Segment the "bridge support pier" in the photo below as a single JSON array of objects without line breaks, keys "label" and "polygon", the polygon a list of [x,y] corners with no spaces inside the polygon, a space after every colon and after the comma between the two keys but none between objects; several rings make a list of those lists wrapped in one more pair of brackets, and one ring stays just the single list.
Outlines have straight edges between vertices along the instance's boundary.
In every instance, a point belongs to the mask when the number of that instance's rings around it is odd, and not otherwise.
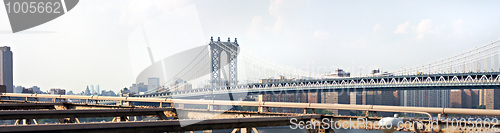
[{"label": "bridge support pier", "polygon": [[123,122],[128,121],[128,120],[127,116],[120,116],[118,117],[114,117],[112,121],[113,122]]},{"label": "bridge support pier", "polygon": [[255,133],[259,133],[257,129],[253,127],[247,127],[245,128],[238,128],[232,129],[234,130],[230,133],[252,133],[252,131]]},{"label": "bridge support pier", "polygon": [[[15,125],[20,125],[20,124],[24,125],[28,125],[31,124],[31,120],[29,119],[17,119],[15,123]],[[35,122],[36,123],[35,119],[33,119]]]},{"label": "bridge support pier", "polygon": [[[239,52],[239,45],[236,40],[236,37],[234,42],[230,42],[230,41],[229,37],[227,42],[221,42],[219,37],[216,42],[215,40],[214,42],[213,37],[212,36],[209,44],[210,48],[211,65],[210,78],[210,79],[212,86],[228,86],[237,85],[238,81],[237,68],[237,56]],[[226,53],[227,57],[227,62],[223,63],[221,63],[221,56],[223,52]],[[224,64],[228,64],[228,75],[225,74],[226,70],[221,70],[225,68]],[[225,81],[222,81],[221,77],[225,76]]]}]

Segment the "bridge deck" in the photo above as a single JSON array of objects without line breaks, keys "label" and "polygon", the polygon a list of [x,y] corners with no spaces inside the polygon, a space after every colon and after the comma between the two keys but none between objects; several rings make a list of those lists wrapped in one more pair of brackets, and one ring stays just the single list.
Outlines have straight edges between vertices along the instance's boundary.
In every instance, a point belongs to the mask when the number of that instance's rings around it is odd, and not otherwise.
[{"label": "bridge deck", "polygon": [[60,118],[77,118],[82,117],[80,118],[87,117],[106,117],[129,116],[136,116],[157,115],[159,112],[162,113],[165,111],[173,111],[173,108],[147,108],[143,109],[93,109],[71,110],[10,110],[0,111],[0,120],[17,119],[37,119]]},{"label": "bridge deck", "polygon": [[[218,119],[196,120],[161,120],[157,121],[117,122],[92,123],[68,124],[57,124],[35,125],[20,125],[14,126],[10,125],[6,126],[0,126],[0,132],[48,132],[52,133],[63,132],[94,132],[117,133],[126,133],[149,132],[163,132],[186,131],[206,130],[223,129],[228,129],[250,127],[258,127],[277,126],[290,125],[290,119],[295,118],[298,120],[307,121],[311,119],[317,119],[321,118],[321,115],[303,115],[301,116],[291,116],[269,117],[241,118]],[[181,123],[195,123],[190,125],[181,127]]]},{"label": "bridge deck", "polygon": [[54,106],[59,105],[64,105],[61,103],[0,103],[0,110],[7,110],[30,109],[54,109]]}]

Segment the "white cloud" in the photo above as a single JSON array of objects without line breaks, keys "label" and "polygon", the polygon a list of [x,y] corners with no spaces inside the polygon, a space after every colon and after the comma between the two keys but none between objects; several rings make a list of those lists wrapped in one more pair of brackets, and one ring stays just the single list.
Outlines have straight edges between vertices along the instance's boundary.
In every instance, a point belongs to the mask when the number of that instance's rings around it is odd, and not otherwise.
[{"label": "white cloud", "polygon": [[296,11],[300,6],[304,5],[305,1],[306,0],[272,0],[270,1],[269,10],[269,14],[272,16],[276,17],[276,21],[274,22],[274,26],[272,29],[273,32],[287,32],[289,33],[290,31],[283,30],[286,26],[286,20],[289,20],[286,18],[290,18],[290,16],[293,16],[291,12]]},{"label": "white cloud", "polygon": [[313,37],[317,39],[326,39],[332,37],[332,34],[330,32],[322,30],[317,30],[313,33]]},{"label": "white cloud", "polygon": [[269,13],[274,16],[278,16],[280,14],[280,10],[284,7],[282,7],[283,3],[283,0],[271,0],[270,3],[269,9]]},{"label": "white cloud", "polygon": [[459,20],[454,20],[452,23],[453,28],[454,32],[455,35],[459,35],[463,33],[464,31],[462,26],[463,20],[461,19],[457,19]]},{"label": "white cloud", "polygon": [[414,34],[418,35],[415,37],[418,39],[423,39],[426,35],[431,34],[436,34],[440,32],[440,29],[444,29],[442,25],[441,27],[434,24],[433,23],[431,19],[423,19],[416,25],[411,25],[409,21],[406,22],[398,25],[396,30],[393,32],[396,34]]},{"label": "white cloud", "polygon": [[417,31],[417,39],[422,39],[426,34],[431,33],[437,33],[439,32],[439,28],[433,25],[432,20],[428,19],[422,19],[418,25],[416,29]]},{"label": "white cloud", "polygon": [[167,1],[161,0],[139,0],[141,1],[134,0],[130,0],[128,1],[124,1],[125,5],[121,7],[118,7],[121,9],[120,22],[121,25],[130,26],[134,26],[138,24],[142,23],[148,20],[163,14],[171,12],[181,7],[182,7],[193,4],[193,2],[189,0],[185,1],[179,0],[171,0]]},{"label": "white cloud", "polygon": [[380,24],[376,24],[373,28],[373,32],[376,32],[382,30],[382,26]]},{"label": "white cloud", "polygon": [[250,26],[247,32],[249,36],[255,38],[258,34],[259,33],[261,28],[262,28],[262,23],[263,19],[262,16],[254,16],[252,19],[251,25]]},{"label": "white cloud", "polygon": [[396,30],[393,32],[396,34],[404,34],[409,32],[409,30],[411,30],[410,22],[408,21],[404,23],[398,25]]},{"label": "white cloud", "polygon": [[274,32],[278,32],[282,31],[282,28],[283,30],[285,24],[284,21],[283,17],[282,16],[278,16],[274,24],[273,30]]},{"label": "white cloud", "polygon": [[283,0],[271,0],[270,2],[269,11],[270,15],[275,16],[276,18],[276,22],[275,20],[274,27],[272,29],[273,32],[279,32],[284,27],[284,23],[283,16],[281,16],[283,13],[283,9],[284,11],[286,7],[285,3],[286,4]]}]

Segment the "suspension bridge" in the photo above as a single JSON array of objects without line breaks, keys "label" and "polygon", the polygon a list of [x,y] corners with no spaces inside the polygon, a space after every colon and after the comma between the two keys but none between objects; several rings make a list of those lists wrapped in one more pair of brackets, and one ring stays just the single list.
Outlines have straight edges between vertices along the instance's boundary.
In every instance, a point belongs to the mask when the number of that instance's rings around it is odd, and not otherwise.
[{"label": "suspension bridge", "polygon": [[[187,77],[193,77],[192,75],[203,78],[203,75],[210,75],[209,83],[190,89],[179,90],[174,88],[192,83],[188,81],[169,88],[165,92],[166,88],[151,90],[138,97],[164,97],[171,96],[179,98],[194,97],[201,97],[209,95],[230,94],[246,94],[250,95],[255,94],[280,93],[301,92],[320,92],[374,90],[442,90],[465,89],[498,89],[500,86],[500,41],[495,41],[486,45],[446,58],[427,64],[414,67],[402,68],[393,72],[389,75],[379,76],[341,77],[336,78],[322,79],[319,75],[270,62],[240,51],[238,41],[231,42],[228,37],[228,42],[221,42],[220,38],[215,41],[211,39],[206,52],[202,50],[201,54],[193,58],[193,62],[207,60],[204,66],[198,66],[199,63],[191,63],[186,65],[187,71],[193,68],[206,69],[208,70],[201,70],[206,73],[188,72],[184,69],[178,72],[176,78],[183,77],[181,73],[189,73]],[[286,79],[263,83],[257,82],[261,79],[275,78],[273,77],[285,76],[290,78]],[[237,65],[238,59],[244,63],[239,67],[244,69],[238,72]],[[221,51],[228,53],[222,57]],[[221,58],[227,58],[222,63]],[[229,72],[229,77],[225,74]],[[166,82],[166,86],[171,83]],[[189,80],[194,78],[185,78]]]}]

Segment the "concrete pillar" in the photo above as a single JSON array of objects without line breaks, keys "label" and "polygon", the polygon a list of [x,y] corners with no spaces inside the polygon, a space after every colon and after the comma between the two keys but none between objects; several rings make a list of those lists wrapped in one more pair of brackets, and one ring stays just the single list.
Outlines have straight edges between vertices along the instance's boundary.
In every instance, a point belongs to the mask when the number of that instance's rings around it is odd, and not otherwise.
[{"label": "concrete pillar", "polygon": [[[259,94],[258,97],[258,101],[259,103],[263,103],[263,94]],[[258,112],[264,112],[264,110],[265,112],[264,107],[259,106],[258,108]]]},{"label": "concrete pillar", "polygon": [[23,125],[27,125],[31,124],[31,120],[29,119],[23,119],[22,121]]},{"label": "concrete pillar", "polygon": [[251,133],[252,129],[251,131],[251,128],[241,128],[240,133]]}]

